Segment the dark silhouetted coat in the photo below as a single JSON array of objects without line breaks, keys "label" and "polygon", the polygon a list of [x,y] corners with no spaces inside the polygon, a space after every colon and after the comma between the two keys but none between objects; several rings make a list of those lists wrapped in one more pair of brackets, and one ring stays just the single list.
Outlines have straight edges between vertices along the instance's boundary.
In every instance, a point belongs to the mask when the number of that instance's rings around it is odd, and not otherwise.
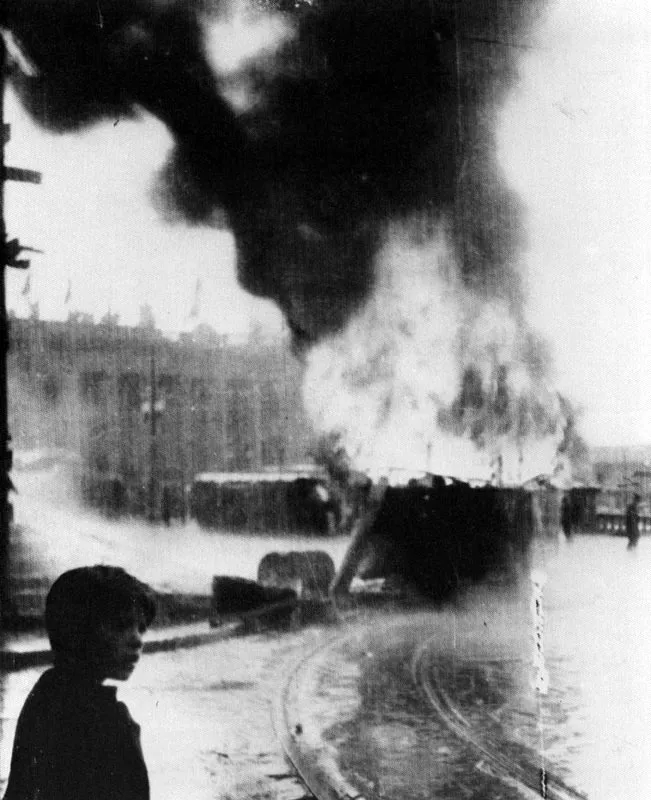
[{"label": "dark silhouetted coat", "polygon": [[116,699],[116,687],[100,685],[78,671],[55,667],[45,672],[39,679],[26,700],[17,723],[9,780],[4,800],[149,800],[149,780],[140,745],[140,728],[131,717],[126,705]]}]

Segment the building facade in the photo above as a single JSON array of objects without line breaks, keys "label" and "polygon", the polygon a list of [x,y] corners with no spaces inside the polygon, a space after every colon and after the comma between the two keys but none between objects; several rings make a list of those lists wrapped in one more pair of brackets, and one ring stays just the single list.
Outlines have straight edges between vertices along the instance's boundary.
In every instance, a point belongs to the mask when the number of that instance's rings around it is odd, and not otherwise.
[{"label": "building facade", "polygon": [[109,316],[99,324],[84,316],[73,315],[65,322],[12,318],[8,366],[9,386],[9,423],[15,452],[64,451],[77,463],[80,490],[86,502],[115,512],[122,511],[158,517],[182,512],[185,489],[196,473],[205,471],[256,470],[305,462],[315,438],[300,401],[301,367],[282,338],[268,340],[258,336],[241,343],[217,335],[205,325],[172,341],[153,326],[123,327]]}]

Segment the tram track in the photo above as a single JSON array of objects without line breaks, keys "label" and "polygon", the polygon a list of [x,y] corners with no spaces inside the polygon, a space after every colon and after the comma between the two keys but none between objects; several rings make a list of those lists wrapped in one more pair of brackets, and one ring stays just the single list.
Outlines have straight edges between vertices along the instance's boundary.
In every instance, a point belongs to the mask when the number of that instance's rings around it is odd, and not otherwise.
[{"label": "tram track", "polygon": [[436,679],[436,663],[432,652],[434,639],[419,645],[412,658],[411,669],[413,680],[424,693],[431,707],[446,726],[456,737],[472,747],[482,758],[485,768],[487,763],[496,776],[519,789],[527,799],[544,798],[544,800],[588,800],[585,795],[566,785],[549,771],[543,763],[537,765],[530,761],[520,760],[519,763],[503,756],[498,752],[497,745],[484,736],[468,721],[454,704]]},{"label": "tram track", "polygon": [[336,763],[336,752],[323,741],[321,733],[305,713],[305,696],[315,671],[335,648],[346,642],[351,634],[338,632],[306,654],[302,654],[289,665],[284,665],[281,683],[272,704],[272,723],[286,759],[308,791],[318,800],[364,800],[363,796],[342,775]]},{"label": "tram track", "polygon": [[[339,769],[336,749],[323,739],[318,719],[311,717],[311,698],[319,693],[319,676],[324,670],[337,671],[343,648],[351,648],[371,627],[350,616],[346,630],[339,630],[309,652],[300,654],[292,663],[283,665],[278,688],[272,704],[272,723],[286,759],[310,794],[319,800],[365,800],[365,795],[348,781]],[[535,764],[535,758],[512,760],[499,751],[499,744],[493,741],[469,722],[445,691],[437,677],[435,637],[411,649],[409,667],[415,686],[425,697],[432,712],[455,738],[472,749],[479,757],[476,768],[514,789],[526,800],[587,800],[585,795],[566,785],[542,764]],[[404,628],[404,621],[397,620],[388,625],[387,637]]]}]

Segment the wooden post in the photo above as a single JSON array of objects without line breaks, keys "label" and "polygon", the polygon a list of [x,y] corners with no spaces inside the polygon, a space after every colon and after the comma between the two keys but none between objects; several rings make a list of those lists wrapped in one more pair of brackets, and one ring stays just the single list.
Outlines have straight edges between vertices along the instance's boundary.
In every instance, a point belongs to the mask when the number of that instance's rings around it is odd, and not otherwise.
[{"label": "wooden post", "polygon": [[4,213],[5,155],[4,93],[5,85],[5,49],[4,40],[0,36],[0,244],[1,252],[0,275],[0,613],[4,620],[13,613],[13,607],[10,590],[10,540],[12,509],[9,499],[9,492],[12,485],[10,475],[12,456],[8,427],[7,370],[7,357],[9,341],[5,283],[7,234]]},{"label": "wooden post", "polygon": [[9,137],[9,126],[5,124],[4,113],[6,58],[6,48],[3,37],[0,36],[0,616],[4,622],[16,614],[10,590],[11,565],[10,560],[10,539],[13,510],[8,494],[13,488],[10,475],[12,467],[11,439],[8,428],[8,399],[7,356],[9,348],[9,328],[6,304],[6,268],[10,266],[25,269],[29,267],[29,261],[17,258],[22,251],[42,252],[22,245],[15,239],[8,242],[4,210],[4,187],[7,180],[38,184],[41,180],[41,174],[35,171],[7,166],[5,162],[5,145]]}]

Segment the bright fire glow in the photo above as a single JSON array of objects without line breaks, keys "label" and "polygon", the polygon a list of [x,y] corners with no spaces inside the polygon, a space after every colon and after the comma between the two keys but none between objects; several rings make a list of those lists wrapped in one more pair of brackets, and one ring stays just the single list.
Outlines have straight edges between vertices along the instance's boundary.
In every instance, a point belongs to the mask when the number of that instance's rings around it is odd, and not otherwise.
[{"label": "bright fire glow", "polygon": [[[390,468],[424,470],[466,479],[520,482],[540,473],[550,473],[556,468],[556,452],[563,433],[558,398],[525,364],[520,323],[499,303],[488,301],[462,285],[443,228],[424,242],[416,227],[394,224],[387,232],[386,243],[376,263],[377,281],[373,295],[342,332],[318,345],[309,355],[304,394],[306,405],[321,430],[338,432],[356,468],[381,476]],[[473,418],[465,413],[459,422],[461,430],[443,430],[440,415],[453,405],[464,371],[474,369],[487,393],[493,391],[499,368],[507,367],[506,387],[510,399],[508,412],[491,420],[483,410],[481,439],[471,433]],[[535,415],[545,417],[543,426]]]}]

